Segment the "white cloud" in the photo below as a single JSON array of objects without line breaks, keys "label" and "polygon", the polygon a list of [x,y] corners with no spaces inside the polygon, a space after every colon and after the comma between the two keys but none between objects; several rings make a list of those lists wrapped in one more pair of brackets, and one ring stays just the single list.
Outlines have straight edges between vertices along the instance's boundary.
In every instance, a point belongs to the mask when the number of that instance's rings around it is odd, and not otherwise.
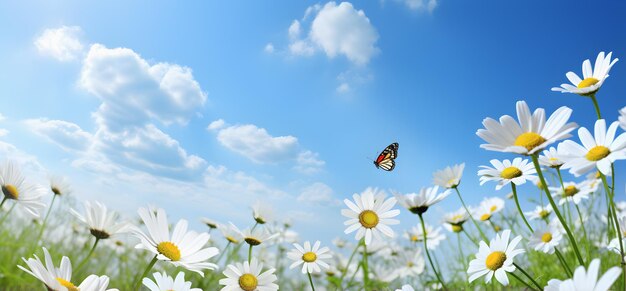
[{"label": "white cloud", "polygon": [[299,153],[296,160],[297,164],[294,168],[300,172],[307,174],[311,174],[319,172],[325,166],[325,161],[319,159],[319,154],[307,150]]},{"label": "white cloud", "polygon": [[76,26],[64,26],[54,29],[46,29],[42,34],[38,36],[34,43],[39,52],[43,55],[50,56],[60,61],[69,61],[77,59],[83,52],[83,45],[79,39],[79,35],[81,34],[81,28]]},{"label": "white cloud", "polygon": [[430,14],[437,7],[438,1],[439,0],[404,0],[405,5],[410,9],[415,10],[428,11]]},{"label": "white cloud", "polygon": [[311,24],[307,38],[303,39],[299,38],[301,28],[301,24],[298,20],[294,20],[288,30],[291,41],[289,46],[291,54],[298,55],[311,55],[315,50],[319,49],[323,50],[328,57],[333,58],[339,55],[343,55],[349,59],[352,63],[359,65],[366,65],[370,60],[379,50],[376,46],[378,38],[378,34],[368,18],[362,10],[356,10],[350,2],[343,2],[338,5],[334,2],[329,2],[322,7],[316,6],[309,7],[305,12],[304,20],[312,13],[317,13]]},{"label": "white cloud", "polygon": [[276,137],[272,136],[264,129],[251,124],[237,125],[227,127],[220,130],[217,135],[217,139],[222,145],[235,152],[244,156],[257,163],[276,163],[294,158],[297,152],[298,146],[297,138],[290,136],[280,136]]},{"label": "white cloud", "polygon": [[3,114],[0,113],[0,121],[4,121],[6,118]]},{"label": "white cloud", "polygon": [[211,131],[220,129],[224,127],[225,126],[225,122],[223,119],[219,119],[212,122],[207,126],[207,130]]},{"label": "white cloud", "polygon": [[336,91],[339,93],[346,93],[351,91],[351,88],[349,84],[347,83],[342,83],[337,87]]},{"label": "white cloud", "polygon": [[306,202],[322,204],[324,203],[337,202],[337,200],[333,198],[333,190],[327,185],[323,183],[318,182],[310,185],[304,188],[298,197],[297,200],[301,202]]},{"label": "white cloud", "polygon": [[3,137],[9,134],[9,130],[5,129],[0,129],[0,137]]},{"label": "white cloud", "polygon": [[40,135],[57,144],[65,150],[86,151],[91,143],[93,138],[91,134],[83,130],[77,125],[70,122],[59,120],[35,119],[30,119],[23,122],[32,130],[32,131]]},{"label": "white cloud", "polygon": [[270,54],[274,52],[275,50],[274,45],[271,43],[267,43],[265,47],[264,46],[264,50],[265,52]]}]

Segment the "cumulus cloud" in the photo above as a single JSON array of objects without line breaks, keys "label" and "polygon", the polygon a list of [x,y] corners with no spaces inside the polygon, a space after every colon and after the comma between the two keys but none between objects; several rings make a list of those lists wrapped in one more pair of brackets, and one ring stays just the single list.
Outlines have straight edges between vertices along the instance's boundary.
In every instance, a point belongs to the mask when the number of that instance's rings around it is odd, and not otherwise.
[{"label": "cumulus cloud", "polygon": [[309,174],[318,173],[324,166],[326,161],[319,159],[319,154],[307,150],[299,153],[296,160],[297,164],[294,168],[298,171],[302,173]]},{"label": "cumulus cloud", "polygon": [[428,11],[430,14],[436,8],[438,4],[438,0],[404,0],[405,5],[410,9],[414,10],[423,11]]},{"label": "cumulus cloud", "polygon": [[46,138],[50,141],[58,145],[65,150],[86,151],[90,145],[93,138],[91,134],[83,130],[76,124],[70,122],[59,120],[49,120],[41,118],[43,119],[33,119],[25,120],[24,123],[34,132]]},{"label": "cumulus cloud", "polygon": [[327,185],[323,183],[318,182],[310,185],[304,188],[303,189],[297,199],[298,201],[302,202],[306,202],[322,204],[327,203],[334,203],[338,200],[333,198],[333,190]]},{"label": "cumulus cloud", "polygon": [[362,10],[356,10],[350,2],[343,2],[338,5],[334,2],[329,2],[323,6],[312,6],[306,9],[304,20],[314,13],[316,14],[310,25],[310,29],[306,38],[300,38],[301,25],[300,21],[294,20],[287,31],[291,41],[289,46],[290,52],[294,55],[310,55],[319,50],[323,51],[329,58],[333,58],[339,55],[343,55],[354,64],[361,65],[367,64],[370,60],[379,50],[376,46],[378,38],[378,34],[368,18]]},{"label": "cumulus cloud", "polygon": [[84,47],[79,38],[81,32],[81,28],[76,26],[62,26],[61,28],[49,29],[44,30],[42,34],[38,36],[34,42],[37,49],[42,55],[46,55],[54,58],[60,61],[70,61],[79,58],[83,52]]},{"label": "cumulus cloud", "polygon": [[289,135],[273,137],[264,129],[251,124],[244,125],[235,125],[226,127],[220,130],[217,135],[217,139],[222,145],[231,150],[246,157],[251,160],[258,163],[276,163],[291,159],[297,154],[298,144],[297,138]]}]

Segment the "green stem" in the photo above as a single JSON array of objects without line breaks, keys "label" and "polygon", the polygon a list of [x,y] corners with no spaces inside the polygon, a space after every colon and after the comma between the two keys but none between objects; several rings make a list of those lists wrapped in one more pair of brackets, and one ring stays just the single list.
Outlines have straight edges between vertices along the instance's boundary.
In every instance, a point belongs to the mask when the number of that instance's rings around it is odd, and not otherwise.
[{"label": "green stem", "polygon": [[588,261],[591,257],[590,246],[589,247],[590,242],[588,238],[587,232],[585,227],[585,223],[583,219],[582,213],[580,210],[579,206],[576,204],[575,203],[575,207],[579,216],[580,224],[581,222],[581,227],[583,231],[584,239],[586,243],[585,244],[587,255]]},{"label": "green stem", "polygon": [[521,208],[518,198],[515,184],[511,182],[511,185],[514,198],[517,209],[523,220],[526,225],[531,232],[532,233],[534,232],[533,228],[531,226],[525,217],[525,216]]},{"label": "green stem", "polygon": [[[463,268],[464,271],[468,269],[466,262],[466,259],[464,255],[462,246],[461,241],[461,237],[460,233],[457,232],[457,239],[458,247],[461,259],[461,261]],[[464,272],[466,277],[466,281],[464,282],[470,282],[467,280],[469,280],[467,272]]]},{"label": "green stem", "polygon": [[363,267],[364,283],[364,289],[367,290],[368,290],[369,286],[369,272],[368,263],[367,246],[363,240],[363,252],[362,263]]},{"label": "green stem", "polygon": [[100,240],[101,239],[97,238],[96,239],[93,245],[88,254],[81,262],[75,270],[76,271],[80,270],[86,263],[89,259],[93,253],[96,248],[97,245]]},{"label": "green stem", "polygon": [[343,285],[343,280],[347,274],[348,268],[353,259],[354,256],[360,247],[361,245],[361,241],[364,239],[361,239],[355,248],[350,256],[348,261],[344,269],[340,278],[340,281]]},{"label": "green stem", "polygon": [[218,257],[216,261],[216,264],[218,264],[221,259],[226,252],[226,251],[228,248],[232,243],[231,241],[228,241],[227,245],[224,248]]},{"label": "green stem", "polygon": [[487,237],[482,230],[479,225],[475,220],[473,217],[471,212],[464,202],[459,190],[458,191],[458,187],[454,187],[459,198],[464,208],[468,214],[473,223],[478,230],[480,234],[482,239],[485,241],[489,241]]},{"label": "green stem", "polygon": [[555,253],[559,259],[564,269],[568,276],[569,277],[573,277],[572,271],[566,263],[566,262],[563,256],[559,250],[555,247]]},{"label": "green stem", "polygon": [[251,261],[252,255],[252,250],[253,246],[251,243],[249,247],[248,258],[248,262],[250,265]]},{"label": "green stem", "polygon": [[527,286],[530,290],[534,290],[536,289],[532,287],[532,286],[515,274],[516,273],[510,272],[512,273],[508,273],[510,274],[520,282]]},{"label": "green stem", "polygon": [[158,259],[157,258],[158,255],[155,255],[148,265],[144,272],[142,274],[138,279],[136,283],[135,284],[135,288],[134,286],[133,290],[140,290],[141,283],[143,279],[144,278],[145,278],[156,263]]},{"label": "green stem", "polygon": [[515,263],[512,264],[519,270],[540,290],[542,290],[542,288],[531,276],[518,265]]},{"label": "green stem", "polygon": [[[603,173],[600,173],[601,178],[606,192],[609,196],[609,201],[607,201],[607,206],[611,208],[612,213],[616,231],[616,238],[619,242],[620,250],[620,256],[622,268],[622,275],[624,282],[624,286],[626,286],[626,263],[624,259],[624,249],[622,236],[622,232],[620,228],[619,219],[618,219],[614,201],[614,193],[609,190],[609,186],[606,177]],[[613,180],[615,175],[614,168],[612,167]]]},{"label": "green stem", "polygon": [[474,238],[470,236],[468,232],[463,228],[463,230],[462,230],[468,238],[471,241],[476,245],[478,246],[479,244]]},{"label": "green stem", "polygon": [[598,119],[602,119],[599,106],[597,100],[594,93],[590,97],[593,102]]},{"label": "green stem", "polygon": [[422,216],[421,214],[417,216],[419,216],[423,232],[422,231],[423,235],[424,249],[427,255],[430,264],[437,278],[441,284],[443,289],[447,290],[446,286],[445,286],[444,282],[436,269],[431,258],[427,245],[427,233],[425,228],[425,224]]},{"label": "green stem", "polygon": [[2,210],[2,206],[3,206],[7,199],[7,197],[5,196],[0,203],[0,211]]},{"label": "green stem", "polygon": [[36,242],[39,242],[41,239],[43,235],[44,229],[45,231],[45,226],[52,209],[54,203],[56,198],[59,195],[54,194],[50,205],[42,223],[38,236]]},{"label": "green stem", "polygon": [[315,289],[312,279],[311,275],[308,271],[307,273],[309,281],[312,291],[315,291]]},{"label": "green stem", "polygon": [[[552,197],[548,188],[549,187],[543,187],[545,193],[552,207],[554,212],[561,223],[567,234],[570,242],[571,243],[577,258],[580,265],[585,265],[579,250],[578,246],[574,237],[571,231],[560,213],[559,209]],[[538,160],[538,154],[536,153],[531,155],[534,166],[542,184],[543,185],[547,185],[540,167]]]},{"label": "green stem", "polygon": [[16,203],[13,203],[13,204],[9,209],[6,214],[5,213],[1,220],[0,221],[0,225],[2,225],[6,219],[7,219],[9,215],[15,207],[16,205]]}]

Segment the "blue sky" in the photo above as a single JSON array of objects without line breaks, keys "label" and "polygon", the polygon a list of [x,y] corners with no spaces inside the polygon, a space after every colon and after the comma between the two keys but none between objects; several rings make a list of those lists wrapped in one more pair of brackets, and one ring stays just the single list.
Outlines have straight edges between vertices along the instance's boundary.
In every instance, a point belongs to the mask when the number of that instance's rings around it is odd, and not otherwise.
[{"label": "blue sky", "polygon": [[[469,203],[478,203],[484,196],[505,195],[507,190],[496,192],[491,184],[479,188],[475,170],[493,158],[504,159],[513,156],[480,150],[481,140],[475,134],[484,118],[515,114],[515,100],[526,100],[532,109],[543,106],[549,113],[564,105],[574,109],[573,120],[589,128],[596,117],[590,100],[575,95],[550,92],[550,88],[566,82],[566,71],[580,72],[581,63],[603,51],[613,51],[615,57],[624,58],[626,39],[618,33],[626,30],[626,4],[618,1],[501,1],[390,0],[343,3],[300,1],[198,1],[182,3],[144,1],[109,1],[98,3],[75,1],[17,1],[0,3],[0,50],[2,151],[7,158],[19,161],[40,180],[48,173],[70,177],[77,200],[96,199],[132,216],[137,207],[151,203],[164,207],[173,218],[186,218],[195,222],[200,215],[243,226],[250,222],[249,206],[258,200],[269,201],[281,215],[291,217],[302,238],[327,240],[343,234],[341,200],[370,186],[412,193],[431,183],[432,171],[465,161],[466,169],[461,190]],[[626,71],[621,60],[616,64],[597,98],[608,121],[617,119],[617,110],[626,105],[626,88],[621,85]],[[381,149],[395,140],[401,144],[395,172],[378,171],[371,163]],[[428,220],[438,222],[440,214],[460,207],[456,197],[447,198]],[[413,225],[415,218],[403,212],[397,233]],[[536,196],[533,186],[525,185],[521,191]],[[618,193],[624,193],[623,181],[618,181]],[[617,172],[626,171],[619,163]]]}]

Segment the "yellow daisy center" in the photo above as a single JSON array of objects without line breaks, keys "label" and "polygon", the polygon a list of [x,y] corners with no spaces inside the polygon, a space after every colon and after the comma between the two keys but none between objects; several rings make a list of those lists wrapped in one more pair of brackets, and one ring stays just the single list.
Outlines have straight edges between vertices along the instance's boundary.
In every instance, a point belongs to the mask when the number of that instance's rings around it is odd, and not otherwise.
[{"label": "yellow daisy center", "polygon": [[262,244],[260,243],[263,243],[259,239],[251,237],[247,237],[243,239],[250,245],[255,246]]},{"label": "yellow daisy center", "polygon": [[524,147],[529,151],[545,142],[547,140],[540,135],[536,133],[531,132],[527,132],[522,134],[517,137],[514,143],[515,146],[520,146]]},{"label": "yellow daisy center", "polygon": [[51,190],[55,195],[60,195],[62,194],[59,188],[54,186],[53,187],[52,185]]},{"label": "yellow daisy center", "polygon": [[379,222],[379,218],[377,214],[374,211],[370,210],[365,210],[359,214],[359,221],[363,227],[368,228],[372,228],[376,227]]},{"label": "yellow daisy center", "polygon": [[497,233],[498,232],[502,230],[502,228],[500,226],[496,225],[495,224],[494,229]]},{"label": "yellow daisy center", "polygon": [[550,213],[548,211],[544,209],[545,210],[542,210],[538,213],[541,218],[543,218],[547,217]]},{"label": "yellow daisy center", "polygon": [[457,183],[455,178],[453,178],[449,180],[448,179],[447,184],[450,188],[451,187],[455,186]]},{"label": "yellow daisy center", "polygon": [[414,235],[413,234],[410,238],[410,239],[412,242],[416,242],[420,240],[419,239],[418,236]]},{"label": "yellow daisy center", "polygon": [[547,243],[551,241],[552,239],[552,234],[548,232],[547,232],[543,234],[541,238],[542,242]]},{"label": "yellow daisy center", "polygon": [[409,267],[410,268],[414,266],[414,263],[412,262],[407,262],[407,267]]},{"label": "yellow daisy center", "polygon": [[506,254],[503,252],[499,251],[495,251],[488,255],[486,259],[486,267],[491,270],[495,271],[502,267],[506,259]]},{"label": "yellow daisy center", "polygon": [[462,231],[463,229],[464,228],[460,225],[453,224],[455,225],[451,225],[451,230],[452,228],[453,232],[457,233]]},{"label": "yellow daisy center", "polygon": [[234,238],[231,236],[226,236],[226,239],[230,242],[236,244],[239,242]]},{"label": "yellow daisy center", "polygon": [[317,258],[317,255],[313,252],[307,252],[302,255],[302,259],[303,261],[308,263],[315,262]]},{"label": "yellow daisy center", "polygon": [[6,198],[11,199],[17,200],[19,196],[19,193],[17,189],[14,185],[8,184],[2,186],[2,191],[4,194]]},{"label": "yellow daisy center", "polygon": [[62,286],[67,288],[68,290],[69,291],[79,291],[79,290],[75,285],[68,281],[62,278],[57,277],[56,279]]},{"label": "yellow daisy center", "polygon": [[257,277],[249,273],[247,273],[240,276],[239,281],[239,285],[243,290],[248,291],[252,291],[256,289],[258,285],[258,282]]},{"label": "yellow daisy center", "polygon": [[490,212],[492,212],[492,213],[496,211],[497,210],[497,206],[495,205],[494,205],[490,207]]},{"label": "yellow daisy center", "polygon": [[545,185],[540,181],[536,184],[537,186],[540,190],[545,190]]},{"label": "yellow daisy center", "polygon": [[585,156],[586,159],[590,161],[598,161],[606,157],[610,154],[610,150],[607,147],[603,146],[596,146],[589,150],[589,151]]},{"label": "yellow daisy center", "polygon": [[591,86],[594,85],[599,82],[599,80],[595,78],[591,77],[587,78],[586,78],[580,82],[577,86],[579,88],[586,88]]},{"label": "yellow daisy center", "polygon": [[480,218],[481,221],[485,221],[490,219],[491,215],[492,214],[483,214]]},{"label": "yellow daisy center", "polygon": [[264,224],[266,223],[266,219],[265,221],[262,217],[254,217],[255,221],[260,224]]},{"label": "yellow daisy center", "polygon": [[579,188],[578,190],[574,185],[571,185],[564,188],[564,196],[569,197],[573,196],[579,192]]},{"label": "yellow daisy center", "polygon": [[511,179],[516,178],[522,176],[522,172],[519,168],[515,167],[508,167],[503,170],[502,170],[501,174],[500,174],[502,178],[507,179]]},{"label": "yellow daisy center", "polygon": [[95,237],[99,239],[108,239],[110,236],[110,234],[105,231],[101,230],[94,229],[90,229],[90,233]]},{"label": "yellow daisy center", "polygon": [[157,251],[169,259],[173,261],[177,261],[180,259],[181,255],[179,248],[174,244],[170,242],[162,242],[157,245]]}]

